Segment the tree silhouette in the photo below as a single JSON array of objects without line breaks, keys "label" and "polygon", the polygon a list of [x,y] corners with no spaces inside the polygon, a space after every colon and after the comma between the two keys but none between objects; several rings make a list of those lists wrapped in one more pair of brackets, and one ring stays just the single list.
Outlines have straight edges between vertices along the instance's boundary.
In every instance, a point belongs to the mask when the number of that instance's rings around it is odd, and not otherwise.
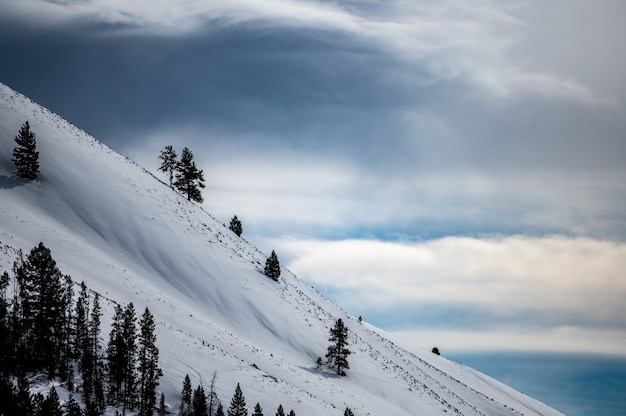
[{"label": "tree silhouette", "polygon": [[184,194],[186,195],[188,200],[192,200],[199,203],[203,202],[203,198],[199,188],[205,188],[204,181],[203,171],[197,168],[193,157],[193,153],[186,147],[182,151],[180,163],[179,161],[174,186]]},{"label": "tree silhouette", "polygon": [[273,250],[269,258],[267,258],[264,270],[264,274],[276,281],[278,281],[281,273],[280,268],[280,264],[277,256],[274,250]]},{"label": "tree silhouette", "polygon": [[15,138],[16,146],[13,151],[13,158],[12,160],[15,164],[18,176],[22,178],[34,180],[39,172],[39,154],[36,150],[36,144],[35,133],[31,132],[28,120],[22,126],[18,134]]},{"label": "tree silhouette", "polygon": [[160,153],[159,157],[162,161],[162,165],[157,169],[169,174],[169,184],[171,189],[173,186],[173,178],[178,166],[177,154],[172,145],[167,145]]},{"label": "tree silhouette", "polygon": [[347,347],[348,343],[348,329],[344,324],[340,317],[336,322],[334,327],[330,331],[330,336],[329,340],[331,344],[328,348],[326,356],[331,364],[331,367],[337,367],[337,374],[344,376],[346,375],[344,369],[350,369],[347,359],[351,352]]},{"label": "tree silhouette", "polygon": [[243,232],[242,225],[241,221],[238,219],[236,215],[230,221],[229,229],[234,232],[237,236],[241,236],[242,232]]}]

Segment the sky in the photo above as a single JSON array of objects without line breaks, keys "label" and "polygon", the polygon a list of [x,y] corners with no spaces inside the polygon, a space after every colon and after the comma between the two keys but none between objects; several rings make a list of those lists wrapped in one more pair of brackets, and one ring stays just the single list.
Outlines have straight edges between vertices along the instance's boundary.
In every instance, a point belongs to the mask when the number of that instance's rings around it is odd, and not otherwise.
[{"label": "sky", "polygon": [[626,354],[626,97],[625,2],[618,0],[405,1],[207,0],[0,0],[0,81],[54,111],[166,181],[167,176],[157,171],[159,151],[166,145],[190,148],[205,174],[204,207],[226,224],[234,214],[243,221],[244,237],[264,251],[276,250],[281,263],[349,312],[426,347],[437,345],[442,351],[491,349]]}]

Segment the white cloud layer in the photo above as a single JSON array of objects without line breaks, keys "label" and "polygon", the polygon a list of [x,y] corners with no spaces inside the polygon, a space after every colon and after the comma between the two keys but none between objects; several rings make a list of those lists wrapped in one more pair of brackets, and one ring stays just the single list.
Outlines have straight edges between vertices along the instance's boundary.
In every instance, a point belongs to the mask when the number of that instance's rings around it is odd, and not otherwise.
[{"label": "white cloud layer", "polygon": [[[592,344],[584,338],[595,331],[611,335],[593,338],[594,351],[614,351],[625,346],[619,343],[626,338],[624,323],[626,291],[626,245],[584,238],[547,237],[537,238],[511,236],[499,238],[473,238],[451,237],[416,243],[387,242],[370,240],[316,241],[287,238],[272,241],[273,246],[287,261],[287,267],[313,284],[333,293],[333,298],[350,310],[379,315],[397,314],[387,321],[406,321],[401,315],[413,316],[416,310],[462,310],[482,316],[483,322],[461,323],[456,319],[439,323],[443,329],[435,329],[433,322],[415,322],[416,327],[422,326],[449,338],[461,338],[464,330],[475,330],[477,334],[466,345],[487,348],[491,346],[512,347],[518,340],[530,335],[529,346],[553,349],[587,348]],[[519,334],[499,342],[494,342],[494,337],[504,332]],[[538,342],[542,334],[546,335],[543,342]],[[524,327],[516,326],[524,320]],[[420,329],[406,331],[420,333]]]},{"label": "white cloud layer", "polygon": [[509,327],[497,327],[490,330],[431,330],[425,329],[392,331],[405,339],[421,347],[430,348],[437,346],[444,355],[451,351],[521,351],[585,353],[593,353],[615,355],[624,355],[624,346],[626,346],[626,331],[608,329],[580,328],[570,326],[536,329],[535,328]]}]

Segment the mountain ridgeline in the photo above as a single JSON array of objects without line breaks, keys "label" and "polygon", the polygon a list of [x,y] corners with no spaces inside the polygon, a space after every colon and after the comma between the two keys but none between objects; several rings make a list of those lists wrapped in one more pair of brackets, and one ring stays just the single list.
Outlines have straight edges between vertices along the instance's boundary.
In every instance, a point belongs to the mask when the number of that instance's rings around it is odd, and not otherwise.
[{"label": "mountain ridgeline", "polygon": [[[26,254],[41,241],[51,252],[60,270],[100,295],[102,314],[100,342],[105,346],[114,321],[116,305],[133,305],[137,311],[149,310],[153,319],[161,375],[156,391],[168,413],[177,415],[182,400],[181,388],[187,375],[192,383],[219,398],[225,410],[238,385],[245,396],[247,414],[252,414],[257,403],[271,415],[279,408],[292,409],[297,416],[342,415],[349,409],[354,416],[417,415],[561,415],[561,413],[472,369],[451,361],[350,316],[284,267],[270,279],[266,274],[267,253],[262,253],[193,202],[189,196],[179,194],[166,183],[55,114],[0,83],[0,273],[11,270],[20,250]],[[17,176],[12,156],[17,133],[26,120],[37,138],[38,171],[36,180]],[[340,369],[318,361],[329,351],[329,335],[339,320],[346,330],[350,364],[340,362]],[[69,400],[66,387],[59,383],[55,386],[61,403]]]}]

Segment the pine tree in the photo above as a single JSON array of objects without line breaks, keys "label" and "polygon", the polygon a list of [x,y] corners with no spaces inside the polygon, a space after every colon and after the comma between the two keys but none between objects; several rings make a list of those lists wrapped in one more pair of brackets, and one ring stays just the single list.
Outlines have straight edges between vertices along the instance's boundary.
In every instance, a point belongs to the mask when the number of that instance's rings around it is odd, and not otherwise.
[{"label": "pine tree", "polygon": [[63,342],[63,330],[65,326],[64,318],[62,274],[57,267],[49,249],[41,241],[38,246],[34,247],[26,259],[14,268],[19,280],[22,317],[24,339],[25,343],[24,347],[26,355],[22,358],[27,360],[25,368],[31,371],[47,369],[49,377],[54,377],[56,371],[59,367]]},{"label": "pine tree", "polygon": [[199,188],[205,188],[204,181],[203,171],[198,169],[193,158],[193,154],[186,146],[182,152],[180,161],[178,165],[174,186],[184,194],[187,196],[188,200],[192,200],[200,203],[204,201]]},{"label": "pine tree", "polygon": [[30,386],[25,376],[23,374],[18,377],[18,384],[14,405],[16,411],[15,414],[17,416],[31,416],[34,412],[34,407],[31,399],[30,392]]},{"label": "pine tree", "polygon": [[148,308],[146,308],[140,322],[139,351],[139,371],[140,395],[139,407],[140,415],[145,416],[152,416],[156,403],[156,391],[162,372],[158,365],[159,351],[156,345],[155,324],[154,318]]},{"label": "pine tree", "polygon": [[284,410],[282,404],[279,404],[279,406],[277,410],[276,416],[285,416]]},{"label": "pine tree", "polygon": [[331,367],[337,367],[337,374],[340,375],[345,376],[344,369],[350,369],[347,358],[352,352],[347,348],[348,342],[348,329],[344,324],[340,317],[336,322],[334,327],[330,331],[330,336],[329,340],[332,344],[328,348],[326,356],[331,364]]},{"label": "pine tree", "polygon": [[122,356],[124,348],[124,342],[122,329],[124,313],[121,305],[116,305],[110,332],[109,335],[109,340],[107,348],[108,400],[110,404],[117,404],[120,399],[124,370],[124,365]]},{"label": "pine tree", "polygon": [[0,415],[13,415],[18,413],[16,404],[17,400],[16,395],[16,391],[13,383],[8,374],[6,374],[0,370]]},{"label": "pine tree", "polygon": [[84,353],[87,348],[88,340],[87,342],[88,324],[88,299],[89,299],[87,287],[83,280],[80,285],[80,289],[75,308],[74,317],[75,324],[74,325],[74,351],[73,356],[79,359],[82,367],[82,362],[84,358]]},{"label": "pine tree", "polygon": [[164,393],[161,393],[160,399],[159,402],[159,406],[157,411],[157,415],[160,416],[166,416],[167,412],[165,401],[165,397]]},{"label": "pine tree", "polygon": [[13,151],[13,158],[12,160],[15,164],[18,176],[22,178],[34,180],[39,172],[39,154],[36,150],[36,142],[35,133],[31,132],[28,120],[22,126],[18,134],[15,138],[16,146]]},{"label": "pine tree", "polygon": [[95,292],[91,313],[89,317],[88,328],[88,351],[90,364],[92,368],[92,385],[94,414],[103,414],[106,406],[104,394],[105,383],[104,376],[103,360],[100,344],[100,329],[102,312],[100,306],[100,295]]},{"label": "pine tree", "polygon": [[354,414],[350,408],[348,407],[347,407],[344,412],[344,416],[354,416]]},{"label": "pine tree", "polygon": [[263,414],[263,410],[258,402],[257,402],[254,408],[254,412],[252,416],[264,416]]},{"label": "pine tree", "polygon": [[10,281],[8,273],[5,271],[0,277],[0,375],[8,370],[8,362],[13,349],[11,343],[10,335],[11,331],[9,315],[9,302],[7,298],[6,290]]},{"label": "pine tree", "polygon": [[41,415],[50,416],[63,416],[63,412],[61,408],[58,393],[53,385],[47,396],[44,400],[41,405],[40,412]]},{"label": "pine tree", "polygon": [[171,189],[173,186],[173,179],[178,165],[177,154],[172,145],[167,145],[160,153],[159,157],[162,161],[162,165],[157,169],[169,174],[169,185]]},{"label": "pine tree", "polygon": [[122,402],[123,414],[128,409],[134,409],[137,394],[136,390],[137,376],[136,366],[137,360],[137,344],[136,321],[136,316],[133,303],[131,301],[124,310],[124,317],[122,331],[124,342],[124,348],[122,357],[124,366],[124,371],[122,387]]},{"label": "pine tree", "polygon": [[209,416],[208,412],[207,401],[205,393],[202,385],[199,385],[194,392],[192,401],[193,413],[194,416]]},{"label": "pine tree", "polygon": [[288,415],[289,416],[296,416],[296,414],[294,410],[292,409],[291,409]]},{"label": "pine tree", "polygon": [[182,396],[181,403],[178,415],[181,416],[191,416],[193,411],[192,406],[192,386],[191,381],[188,374],[184,377],[183,385],[181,394]]},{"label": "pine tree", "polygon": [[248,416],[248,411],[247,413],[245,398],[241,390],[239,383],[238,383],[233,397],[231,400],[230,406],[227,412],[227,416]]},{"label": "pine tree", "polygon": [[65,409],[65,415],[68,416],[82,416],[82,411],[79,404],[76,401],[71,393],[68,399],[65,403],[64,405]]},{"label": "pine tree", "polygon": [[65,281],[63,297],[63,301],[62,301],[64,313],[63,322],[64,322],[63,331],[63,339],[61,351],[62,359],[61,357],[60,372],[61,380],[70,384],[74,382],[69,380],[71,363],[70,363],[73,353],[72,349],[74,326],[72,310],[72,306],[74,293],[73,287],[74,283],[69,275],[64,276]]},{"label": "pine tree", "polygon": [[279,260],[274,250],[273,250],[269,258],[267,258],[264,270],[264,274],[269,277],[276,281],[278,281],[281,273]]},{"label": "pine tree", "polygon": [[95,402],[94,382],[95,374],[95,361],[90,337],[89,296],[87,288],[83,280],[76,305],[76,341],[79,360],[79,367],[82,377],[83,397],[86,407],[86,413],[90,415],[97,413]]},{"label": "pine tree", "polygon": [[240,237],[242,234],[243,230],[241,221],[238,219],[236,215],[231,219],[229,226],[229,229],[233,232],[238,236]]},{"label": "pine tree", "polygon": [[218,404],[215,416],[225,416],[222,404],[220,404],[222,403]]}]

